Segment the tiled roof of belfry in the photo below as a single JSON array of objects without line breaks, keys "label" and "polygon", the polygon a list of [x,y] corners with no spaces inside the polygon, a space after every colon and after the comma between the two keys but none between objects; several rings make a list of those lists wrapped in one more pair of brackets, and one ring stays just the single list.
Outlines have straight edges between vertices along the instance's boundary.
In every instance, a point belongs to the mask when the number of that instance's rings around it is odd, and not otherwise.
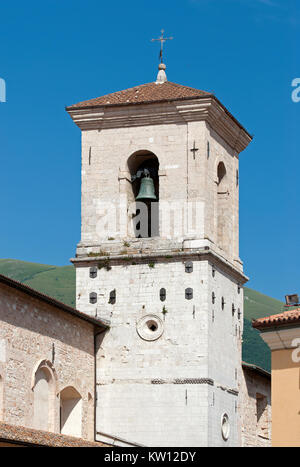
[{"label": "tiled roof of belfry", "polygon": [[204,96],[211,96],[212,94],[204,91],[185,86],[167,81],[163,83],[158,83],[152,82],[109,94],[103,96],[78,103],[68,107],[67,110],[77,109],[101,106],[109,106],[124,105],[148,103],[169,101],[180,100],[203,97]]},{"label": "tiled roof of belfry", "polygon": [[282,313],[263,318],[258,319],[252,322],[252,326],[257,329],[269,328],[288,325],[293,325],[295,324],[300,325],[300,308],[289,311],[286,311]]},{"label": "tiled roof of belfry", "polygon": [[16,426],[4,423],[0,423],[0,443],[11,445],[31,446],[52,447],[97,447],[108,446],[99,442],[88,441],[81,438],[77,438],[60,434],[47,432],[28,428],[21,426]]}]

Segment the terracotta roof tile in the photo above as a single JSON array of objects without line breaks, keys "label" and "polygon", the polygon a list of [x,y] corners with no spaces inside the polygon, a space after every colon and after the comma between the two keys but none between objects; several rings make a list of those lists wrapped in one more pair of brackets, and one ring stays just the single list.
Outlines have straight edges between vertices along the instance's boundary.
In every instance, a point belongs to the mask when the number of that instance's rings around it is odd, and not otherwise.
[{"label": "terracotta roof tile", "polygon": [[257,329],[270,328],[270,327],[286,325],[293,324],[300,324],[300,308],[289,311],[286,311],[282,313],[276,315],[272,315],[268,317],[258,319],[252,322],[252,326]]},{"label": "terracotta roof tile", "polygon": [[131,88],[109,94],[96,98],[78,103],[67,108],[67,110],[78,109],[99,106],[110,106],[136,104],[169,101],[196,98],[207,96],[211,96],[212,94],[204,91],[185,86],[167,81],[167,82],[161,84],[157,84],[154,82],[141,85]]},{"label": "terracotta roof tile", "polygon": [[4,423],[0,423],[0,442],[24,445],[31,445],[51,447],[102,447],[108,445],[98,442],[93,442],[85,440],[81,438],[77,438],[60,434],[47,432],[28,428],[21,426],[16,426]]}]

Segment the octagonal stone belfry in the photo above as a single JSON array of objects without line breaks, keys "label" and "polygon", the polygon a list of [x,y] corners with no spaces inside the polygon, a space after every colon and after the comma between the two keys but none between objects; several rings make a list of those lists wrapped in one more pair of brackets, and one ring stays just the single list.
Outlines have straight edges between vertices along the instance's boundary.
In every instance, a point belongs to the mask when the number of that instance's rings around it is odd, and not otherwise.
[{"label": "octagonal stone belfry", "polygon": [[[81,238],[73,262],[76,268],[76,308],[91,316],[98,316],[110,323],[110,329],[97,337],[97,388],[96,439],[103,441],[113,441],[116,445],[173,446],[240,446],[239,392],[241,373],[241,345],[243,329],[243,284],[247,281],[239,255],[239,155],[251,141],[252,137],[213,94],[170,82],[162,76],[166,69],[160,65],[157,81],[69,106],[67,111],[82,132],[82,221]],[[140,203],[140,196],[147,198]]]}]

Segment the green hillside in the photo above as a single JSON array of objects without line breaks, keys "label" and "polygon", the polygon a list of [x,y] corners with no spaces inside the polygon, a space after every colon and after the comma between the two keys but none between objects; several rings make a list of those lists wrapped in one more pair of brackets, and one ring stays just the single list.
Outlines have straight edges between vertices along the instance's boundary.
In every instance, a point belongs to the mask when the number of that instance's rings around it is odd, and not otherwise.
[{"label": "green hillside", "polygon": [[[40,264],[32,263],[9,259],[0,259],[0,273],[26,284],[35,289],[69,305],[75,306],[75,269],[72,265],[60,267]],[[252,328],[251,323],[252,319],[262,317],[281,312],[283,309],[283,303],[279,301],[248,288],[244,288],[244,309],[245,313],[243,345],[243,361],[257,365],[267,370],[270,370],[270,350],[260,337],[259,332]]]},{"label": "green hillside", "polygon": [[25,284],[41,292],[67,304],[75,307],[75,268],[72,266],[63,266],[61,267],[25,262],[17,260],[5,259],[0,259],[0,273]]},{"label": "green hillside", "polygon": [[253,290],[245,287],[244,290],[244,301],[245,317],[250,320],[255,319],[282,312],[283,310],[284,304],[280,301]]},{"label": "green hillside", "polygon": [[252,329],[251,320],[279,313],[283,311],[283,303],[266,295],[245,287],[244,290],[244,323],[243,346],[243,360],[249,363],[252,363],[265,369],[270,371],[271,367],[271,362],[270,349],[261,338],[258,331],[253,328]]}]

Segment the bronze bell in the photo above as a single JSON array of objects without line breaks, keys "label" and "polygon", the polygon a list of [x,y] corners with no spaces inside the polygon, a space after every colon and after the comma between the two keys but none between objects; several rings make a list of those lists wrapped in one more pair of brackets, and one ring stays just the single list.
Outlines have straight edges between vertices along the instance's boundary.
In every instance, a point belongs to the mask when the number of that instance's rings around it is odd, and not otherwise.
[{"label": "bronze bell", "polygon": [[139,200],[157,200],[155,193],[154,183],[152,178],[148,176],[141,179],[140,189],[137,197],[136,198],[137,202]]}]

